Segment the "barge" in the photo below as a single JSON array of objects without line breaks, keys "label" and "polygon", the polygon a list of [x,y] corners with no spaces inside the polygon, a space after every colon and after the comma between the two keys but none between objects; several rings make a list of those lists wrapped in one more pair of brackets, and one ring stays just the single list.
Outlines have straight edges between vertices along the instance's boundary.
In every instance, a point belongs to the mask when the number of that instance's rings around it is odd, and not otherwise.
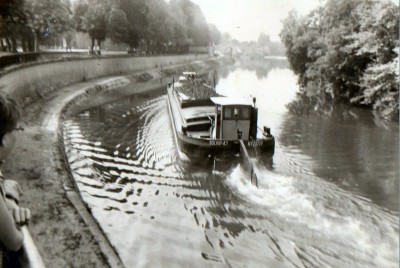
[{"label": "barge", "polygon": [[258,111],[255,105],[256,101],[253,97],[253,104],[240,99],[235,99],[223,96],[217,94],[214,89],[206,84],[200,79],[196,77],[196,73],[192,72],[184,72],[178,81],[173,80],[167,87],[167,97],[168,107],[173,128],[174,137],[180,157],[184,159],[203,163],[206,160],[228,160],[234,158],[245,158],[248,162],[250,156],[266,153],[273,154],[275,145],[275,140],[268,127],[259,128],[257,125]]}]

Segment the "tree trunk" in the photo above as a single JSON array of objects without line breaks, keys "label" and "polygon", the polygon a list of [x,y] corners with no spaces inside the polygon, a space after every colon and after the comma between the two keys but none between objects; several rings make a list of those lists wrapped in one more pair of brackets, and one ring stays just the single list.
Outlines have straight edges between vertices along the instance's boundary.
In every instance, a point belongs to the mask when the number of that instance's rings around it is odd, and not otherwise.
[{"label": "tree trunk", "polygon": [[27,52],[27,42],[26,37],[23,36],[21,39],[21,44],[23,51],[23,52]]},{"label": "tree trunk", "polygon": [[2,50],[4,52],[6,52],[6,46],[3,39],[4,38],[0,38]]},{"label": "tree trunk", "polygon": [[27,39],[28,50],[29,52],[33,52],[35,47],[34,35],[33,37],[33,35],[29,35]]},{"label": "tree trunk", "polygon": [[101,55],[101,40],[98,39],[97,42],[97,54],[100,55]]},{"label": "tree trunk", "polygon": [[34,36],[34,52],[39,52],[39,39],[38,35],[39,37],[39,32],[35,31]]},{"label": "tree trunk", "polygon": [[147,39],[145,41],[146,45],[146,54],[147,56],[150,52],[150,43]]},{"label": "tree trunk", "polygon": [[17,42],[14,36],[11,37],[12,47],[12,52],[15,53],[17,52]]},{"label": "tree trunk", "polygon": [[13,51],[11,49],[11,45],[10,38],[8,37],[6,37],[7,48],[9,52]]},{"label": "tree trunk", "polygon": [[91,52],[95,51],[94,50],[95,42],[95,38],[92,37],[91,44]]}]

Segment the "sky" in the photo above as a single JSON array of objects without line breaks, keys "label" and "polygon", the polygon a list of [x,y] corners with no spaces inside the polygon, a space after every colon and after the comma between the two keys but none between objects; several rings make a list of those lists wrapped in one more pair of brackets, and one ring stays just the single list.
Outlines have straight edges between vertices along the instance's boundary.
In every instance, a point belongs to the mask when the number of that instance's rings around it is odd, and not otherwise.
[{"label": "sky", "polygon": [[190,0],[199,5],[205,16],[208,23],[214,24],[222,32],[226,32],[230,33],[232,37],[240,41],[256,41],[262,31],[270,36],[271,40],[276,41],[280,40],[279,33],[282,28],[282,22],[287,16],[292,9],[296,10],[299,14],[305,15],[310,11],[319,5],[320,0]]}]

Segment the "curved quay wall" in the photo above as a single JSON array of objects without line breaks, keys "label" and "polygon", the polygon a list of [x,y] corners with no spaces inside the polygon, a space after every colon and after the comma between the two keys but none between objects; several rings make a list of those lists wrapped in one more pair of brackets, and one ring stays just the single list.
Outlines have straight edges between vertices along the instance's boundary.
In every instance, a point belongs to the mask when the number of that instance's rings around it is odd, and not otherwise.
[{"label": "curved quay wall", "polygon": [[[51,132],[53,137],[50,147],[53,147],[50,157],[60,154],[65,162],[67,158],[63,147],[59,121],[69,108],[81,100],[98,93],[112,91],[118,97],[118,93],[123,95],[132,94],[131,90],[126,90],[132,82],[124,74],[140,73],[158,68],[175,70],[195,62],[200,74],[214,65],[215,60],[204,55],[180,55],[178,56],[161,56],[157,57],[97,58],[39,64],[27,67],[23,67],[0,77],[0,90],[14,97],[24,107],[37,101],[44,99],[46,106],[54,107],[41,124],[41,128],[45,128]],[[75,190],[66,188],[64,183],[64,190],[68,199],[75,208],[90,230],[105,257],[107,263],[112,267],[119,267],[123,266],[116,252],[91,215],[88,215],[87,208]],[[46,97],[54,91],[64,92],[67,88],[67,93],[58,98],[46,100]],[[67,170],[68,178],[72,175],[66,161],[64,164],[56,163],[58,170]],[[151,89],[160,82],[155,80],[143,88],[143,90]],[[34,244],[24,249],[26,253],[37,252]],[[30,265],[41,264],[42,262],[28,260]],[[87,83],[76,83],[87,80],[94,80]],[[35,259],[41,259],[38,252]],[[49,256],[42,252],[47,256],[43,259],[49,260]],[[109,78],[99,79],[94,78],[107,77]]]},{"label": "curved quay wall", "polygon": [[8,94],[16,99],[24,106],[31,103],[40,98],[42,98],[55,90],[76,82],[84,81],[100,77],[122,74],[126,74],[143,70],[166,67],[172,64],[188,63],[191,61],[204,59],[209,56],[204,55],[183,55],[165,56],[143,57],[104,57],[47,63],[21,68],[6,74],[0,78],[0,90]]}]

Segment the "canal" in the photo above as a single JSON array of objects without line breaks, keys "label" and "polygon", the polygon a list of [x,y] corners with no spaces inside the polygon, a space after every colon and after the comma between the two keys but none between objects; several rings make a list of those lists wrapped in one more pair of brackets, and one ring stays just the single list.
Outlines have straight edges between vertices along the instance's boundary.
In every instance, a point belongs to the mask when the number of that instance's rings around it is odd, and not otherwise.
[{"label": "canal", "polygon": [[175,146],[169,118],[164,88],[140,94],[71,114],[65,121],[63,128],[64,142],[70,166],[83,199],[90,207],[92,213],[127,267],[372,267],[397,267],[399,260],[399,127],[398,122],[385,122],[374,118],[370,111],[341,104],[332,104],[320,99],[299,97],[296,77],[289,69],[284,59],[259,59],[235,64],[211,71],[205,79],[212,83],[216,80],[216,89],[220,94],[250,99],[256,97],[259,114],[259,126],[268,125],[276,139],[276,149],[271,164],[257,163],[256,170],[259,180],[259,189],[252,186],[242,173],[240,163],[222,172],[180,161]]}]

